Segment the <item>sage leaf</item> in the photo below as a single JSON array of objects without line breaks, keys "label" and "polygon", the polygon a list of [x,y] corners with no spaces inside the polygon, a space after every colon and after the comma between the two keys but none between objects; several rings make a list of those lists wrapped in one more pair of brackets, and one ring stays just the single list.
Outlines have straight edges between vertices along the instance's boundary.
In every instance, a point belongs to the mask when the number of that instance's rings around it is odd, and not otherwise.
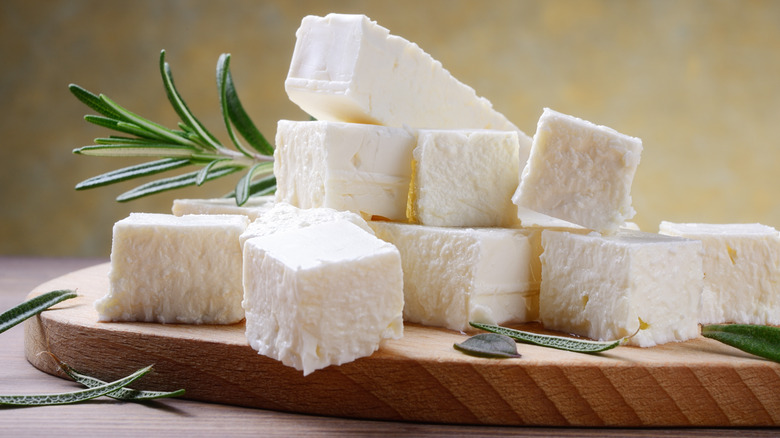
[{"label": "sage leaf", "polygon": [[63,393],[40,395],[0,395],[0,405],[11,406],[44,406],[70,404],[84,401],[96,398],[107,394],[113,392],[130,384],[149,372],[153,366],[148,366],[124,378],[102,385],[96,387],[78,391]]},{"label": "sage leaf", "polygon": [[72,290],[57,290],[48,292],[26,301],[0,315],[0,333],[5,331],[29,318],[58,303],[77,296],[76,292]]},{"label": "sage leaf", "polygon": [[453,345],[455,349],[472,356],[491,358],[518,358],[522,356],[517,351],[516,342],[511,338],[507,336],[493,333],[483,333],[472,336],[461,343],[456,343]]},{"label": "sage leaf", "polygon": [[703,336],[718,341],[754,355],[780,363],[780,327],[744,324],[714,324],[702,326],[701,332]]},{"label": "sage leaf", "polygon": [[549,335],[545,335],[493,325],[471,322],[471,326],[490,332],[508,336],[516,341],[568,351],[583,353],[598,353],[620,346],[624,339],[604,342]]}]

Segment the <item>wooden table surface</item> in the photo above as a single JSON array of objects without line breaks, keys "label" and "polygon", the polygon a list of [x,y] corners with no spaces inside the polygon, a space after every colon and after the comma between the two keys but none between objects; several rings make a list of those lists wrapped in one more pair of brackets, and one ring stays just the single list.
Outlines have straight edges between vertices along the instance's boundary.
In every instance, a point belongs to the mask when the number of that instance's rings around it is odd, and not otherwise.
[{"label": "wooden table surface", "polygon": [[[24,408],[0,408],[0,436],[94,436],[99,434],[109,436],[296,436],[307,434],[319,436],[472,436],[611,436],[779,436],[779,429],[606,429],[487,427],[383,422],[309,416],[173,399],[146,404],[126,403],[103,398],[80,404],[67,406]],[[21,302],[30,291],[41,283],[69,272],[107,261],[100,259],[33,258],[0,256],[0,312]],[[31,366],[24,358],[23,330],[21,324],[0,335],[0,393],[9,394],[62,392],[77,389],[73,383],[44,373]]]}]

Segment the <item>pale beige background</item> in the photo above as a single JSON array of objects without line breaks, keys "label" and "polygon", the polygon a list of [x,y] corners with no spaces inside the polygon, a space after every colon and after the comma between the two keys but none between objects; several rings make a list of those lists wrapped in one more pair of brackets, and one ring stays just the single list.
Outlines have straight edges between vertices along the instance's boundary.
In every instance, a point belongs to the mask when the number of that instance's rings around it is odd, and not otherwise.
[{"label": "pale beige background", "polygon": [[73,156],[71,150],[109,133],[80,119],[87,111],[66,89],[71,81],[97,92],[102,92],[134,111],[173,127],[176,119],[163,94],[157,69],[158,51],[166,49],[179,89],[197,116],[226,142],[217,102],[214,71],[219,53],[231,52],[233,76],[248,112],[266,135],[272,139],[278,118],[301,119],[307,117],[286,99],[283,85],[298,25],[303,15],[333,12],[365,13],[393,32],[419,44],[457,77],[477,90],[530,135],[544,106],[575,115],[643,139],[645,147],[633,190],[636,221],[644,230],[657,231],[658,221],[757,222],[780,227],[780,1],[402,1],[127,1],[85,0],[51,1],[3,0],[0,4],[0,128],[2,159],[0,178],[0,254],[108,256],[112,224],[132,211],[169,212],[172,198],[219,196],[231,188],[238,177],[209,183],[202,187],[121,204],[112,200],[135,183],[78,192],[72,187],[82,179],[132,163],[124,160]]}]

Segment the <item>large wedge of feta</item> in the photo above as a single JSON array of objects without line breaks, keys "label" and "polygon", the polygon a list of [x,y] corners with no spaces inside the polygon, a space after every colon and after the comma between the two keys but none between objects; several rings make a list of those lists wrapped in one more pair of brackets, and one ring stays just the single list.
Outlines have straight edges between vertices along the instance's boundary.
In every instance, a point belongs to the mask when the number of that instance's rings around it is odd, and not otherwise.
[{"label": "large wedge of feta", "polygon": [[540,290],[540,319],[545,328],[562,331],[601,340],[614,340],[637,333],[628,341],[633,345],[647,347],[672,341],[681,341],[698,336],[698,305],[703,283],[701,242],[656,234],[633,231],[622,231],[612,236],[601,236],[595,233],[583,235],[566,232],[544,230],[542,234],[542,280]]},{"label": "large wedge of feta", "polygon": [[370,234],[374,234],[373,230],[362,217],[353,212],[336,210],[329,208],[318,208],[302,209],[283,202],[279,202],[261,216],[247,226],[246,230],[240,235],[240,241],[242,248],[246,240],[251,238],[273,234],[279,232],[301,228],[322,223],[344,221],[351,222]]},{"label": "large wedge of feta", "polygon": [[342,221],[324,223],[250,239],[244,243],[244,307],[246,311],[246,334],[249,344],[260,353],[302,371],[305,376],[324,367],[346,363],[373,353],[384,339],[397,339],[403,335],[403,277],[399,252],[390,244],[379,239],[352,223]]},{"label": "large wedge of feta", "polygon": [[640,139],[621,134],[612,129],[551,110],[546,108],[539,120],[528,163],[522,172],[521,181],[512,201],[520,207],[532,210],[606,234],[613,233],[635,214],[631,201],[630,190],[640,159],[642,144]]},{"label": "large wedge of feta", "polygon": [[531,321],[538,318],[538,294],[541,271],[538,254],[531,236],[525,230],[492,228],[446,228],[378,221],[368,222],[378,237],[395,245],[401,253],[404,281],[404,317],[406,321],[456,330],[468,330],[470,321],[494,324]]},{"label": "large wedge of feta", "polygon": [[[473,89],[457,80],[435,60],[417,45],[403,38],[391,35],[389,31],[363,15],[331,14],[324,17],[310,16],[304,17],[296,34],[297,38],[285,86],[290,99],[305,111],[319,120],[325,120],[377,124],[400,127],[406,125],[415,128],[446,129],[482,129],[519,130],[504,116],[495,110],[487,99],[478,97]],[[520,141],[530,145],[530,138],[524,135]]]},{"label": "large wedge of feta", "polygon": [[95,303],[101,321],[134,321],[201,324],[229,324],[241,321],[244,317],[241,301],[243,297],[242,280],[242,259],[239,238],[250,220],[244,215],[190,215],[180,216],[146,213],[134,213],[114,225],[108,294]]},{"label": "large wedge of feta", "polygon": [[177,199],[173,201],[172,209],[172,213],[177,216],[181,216],[189,214],[235,214],[246,215],[252,221],[274,206],[274,195],[250,197],[244,205],[238,206],[235,199],[231,198],[197,199]]},{"label": "large wedge of feta", "polygon": [[413,153],[414,167],[410,196],[410,218],[413,223],[436,226],[507,227],[518,223],[517,207],[512,203],[511,198],[519,183],[519,145],[517,132],[489,130],[418,130],[417,143]]},{"label": "large wedge of feta", "polygon": [[411,165],[415,137],[404,129],[371,125],[317,121],[296,122],[283,120],[278,122],[274,168],[277,181],[276,201],[289,203],[302,208],[326,207],[351,211],[368,216],[376,215],[395,220],[405,220],[409,185],[412,170]]},{"label": "large wedge of feta", "polygon": [[721,224],[675,223],[663,221],[660,225],[660,233],[694,239],[701,241],[703,246],[703,264],[705,276],[700,306],[700,322],[705,324],[713,323],[771,324],[780,326],[780,233],[772,227],[759,224]]}]

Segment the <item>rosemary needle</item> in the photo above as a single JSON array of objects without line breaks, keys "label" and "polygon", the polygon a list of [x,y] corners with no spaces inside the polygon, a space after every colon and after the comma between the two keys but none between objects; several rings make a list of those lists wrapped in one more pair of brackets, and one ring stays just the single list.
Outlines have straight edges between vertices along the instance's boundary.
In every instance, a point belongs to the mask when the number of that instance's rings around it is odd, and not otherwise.
[{"label": "rosemary needle", "polygon": [[[106,396],[117,399],[129,401],[139,401],[173,397],[182,396],[185,392],[184,388],[174,391],[150,391],[136,390],[124,387],[105,394]],[[57,358],[53,356],[62,371],[75,381],[89,388],[97,388],[107,384],[107,382],[82,374],[78,372]]]},{"label": "rosemary needle", "polygon": [[77,296],[76,292],[72,290],[56,290],[41,295],[24,302],[0,315],[0,333],[5,331],[29,318],[58,303]]},{"label": "rosemary needle", "polygon": [[490,332],[505,335],[520,342],[527,343],[569,351],[584,353],[596,353],[605,351],[619,346],[624,340],[610,341],[605,342],[577,339],[559,336],[545,335],[512,329],[494,325],[470,322],[471,326]]},{"label": "rosemary needle", "polygon": [[68,404],[80,402],[96,398],[105,395],[130,384],[149,372],[152,367],[148,366],[124,378],[93,388],[78,391],[63,393],[43,395],[0,395],[0,405],[11,406],[42,406]]}]

